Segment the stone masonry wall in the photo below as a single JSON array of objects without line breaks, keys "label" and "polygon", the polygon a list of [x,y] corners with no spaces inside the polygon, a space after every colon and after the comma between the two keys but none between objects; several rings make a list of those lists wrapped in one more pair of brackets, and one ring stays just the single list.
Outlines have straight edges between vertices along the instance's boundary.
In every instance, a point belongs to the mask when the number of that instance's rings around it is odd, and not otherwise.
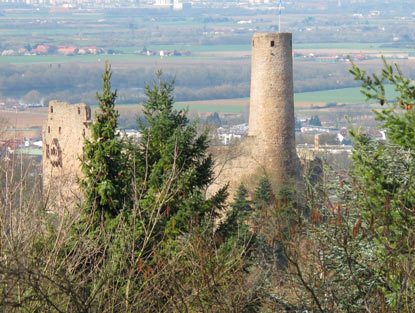
[{"label": "stone masonry wall", "polygon": [[77,177],[81,174],[81,170],[79,158],[82,154],[82,150],[84,137],[90,135],[91,111],[89,106],[81,103],[77,104],[55,101],[50,101],[47,122],[44,126],[42,131],[43,143],[43,194],[47,197],[49,201],[59,199],[65,205],[66,200],[75,197],[79,197],[79,188],[77,182]]},{"label": "stone masonry wall", "polygon": [[224,149],[219,153],[214,153],[217,157],[218,163],[216,171],[217,175],[217,184],[210,189],[210,193],[226,183],[230,184],[230,193],[234,194],[240,183],[250,184],[257,176],[266,175],[276,191],[285,184],[297,184],[300,180],[300,163],[296,152],[295,137],[294,114],[293,82],[292,43],[292,33],[258,33],[253,36],[252,45],[251,84],[249,128],[248,137],[244,138],[238,146]]}]

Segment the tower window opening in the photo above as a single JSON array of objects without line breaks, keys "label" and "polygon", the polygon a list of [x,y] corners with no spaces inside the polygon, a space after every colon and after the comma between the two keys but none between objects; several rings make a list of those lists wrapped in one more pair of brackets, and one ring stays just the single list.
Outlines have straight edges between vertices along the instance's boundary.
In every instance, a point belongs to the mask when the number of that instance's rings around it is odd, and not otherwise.
[{"label": "tower window opening", "polygon": [[46,144],[46,157],[49,158],[50,151],[49,148],[49,144]]},{"label": "tower window opening", "polygon": [[50,126],[48,126],[48,133],[50,133]]},{"label": "tower window opening", "polygon": [[50,112],[53,113],[53,106],[50,107]]},{"label": "tower window opening", "polygon": [[81,112],[81,111],[79,107],[77,109],[79,116]]},{"label": "tower window opening", "polygon": [[63,128],[59,127],[59,134],[61,134],[62,129]]},{"label": "tower window opening", "polygon": [[274,41],[271,41],[270,46],[273,47],[274,47],[275,43]]}]

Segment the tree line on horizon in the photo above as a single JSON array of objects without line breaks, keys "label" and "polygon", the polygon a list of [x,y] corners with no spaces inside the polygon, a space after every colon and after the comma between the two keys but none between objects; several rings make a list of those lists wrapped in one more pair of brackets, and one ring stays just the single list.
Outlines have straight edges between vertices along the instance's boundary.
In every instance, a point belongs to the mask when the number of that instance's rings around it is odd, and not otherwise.
[{"label": "tree line on horizon", "polygon": [[[91,78],[100,76],[100,65],[83,66],[63,63],[64,64],[38,65],[34,64],[26,65],[0,65],[0,91],[2,96],[21,99],[25,102],[42,102],[46,106],[50,100],[59,100],[74,103],[84,102],[90,105],[96,105],[95,91],[100,88],[100,80]],[[164,69],[165,78],[176,80],[174,93],[175,100],[182,101],[234,98],[248,97],[250,88],[250,65],[248,60],[237,60],[231,63],[225,63],[218,59],[213,65],[203,63],[186,66],[166,65]],[[323,68],[320,63],[297,61],[294,65],[294,80],[295,92],[306,92],[359,86],[348,73],[349,64],[325,64]],[[114,75],[112,80],[118,91],[117,104],[125,104],[140,103],[145,101],[144,87],[146,83],[151,82],[155,68],[151,64],[134,69],[118,69]],[[406,75],[411,75],[412,65],[407,65],[404,69]],[[371,71],[380,70],[381,64],[371,65]]]}]

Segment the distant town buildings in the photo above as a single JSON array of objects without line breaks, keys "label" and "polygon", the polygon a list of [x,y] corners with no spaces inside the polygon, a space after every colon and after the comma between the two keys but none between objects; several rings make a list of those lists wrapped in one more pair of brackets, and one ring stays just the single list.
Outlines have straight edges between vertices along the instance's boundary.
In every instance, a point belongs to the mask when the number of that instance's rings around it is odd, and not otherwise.
[{"label": "distant town buildings", "polygon": [[27,48],[23,47],[15,50],[11,49],[6,49],[1,52],[2,57],[3,56],[28,55],[44,55],[53,54],[72,55],[101,54],[105,52],[104,49],[95,46],[91,47],[85,47],[79,48],[75,46],[62,46],[54,47],[46,45],[39,45],[29,50]]},{"label": "distant town buildings", "polygon": [[[177,10],[181,10],[191,8],[192,4],[203,5],[211,5],[211,3],[203,0],[126,0],[0,0],[0,3],[5,3],[13,5],[29,5],[41,7],[64,8],[96,7],[104,7],[108,8],[115,7],[128,7],[149,6],[153,6],[157,8],[165,8]],[[278,5],[279,0],[241,0],[237,1],[223,1],[225,2],[232,3],[236,6],[245,5],[255,6],[262,5]]]},{"label": "distant town buildings", "polygon": [[224,145],[228,145],[236,142],[246,136],[247,136],[248,132],[248,124],[246,123],[242,123],[244,124],[240,124],[229,127],[220,127],[216,129],[217,135],[217,137],[220,143]]},{"label": "distant town buildings", "polygon": [[172,3],[172,1],[170,0],[156,0],[155,3],[156,6],[170,6]]},{"label": "distant town buildings", "polygon": [[0,0],[0,3],[5,3],[19,5],[19,4],[26,5],[30,5],[44,7],[59,7],[66,8],[89,7],[134,7],[140,4],[154,5],[160,7],[170,7],[179,10],[191,7],[191,2],[183,3],[178,0],[146,0],[142,1],[136,0]]},{"label": "distant town buildings", "polygon": [[[88,55],[86,54],[96,55],[105,53],[112,54],[110,50],[106,51],[102,48],[94,46],[88,47],[78,47],[73,45],[67,46],[60,46],[56,47],[45,45],[39,45],[29,50],[23,47],[18,49],[6,49],[0,52],[1,56],[38,55],[52,55],[54,54],[70,56],[77,55]],[[187,50],[161,50],[159,51],[149,50],[146,48],[141,49],[134,52],[136,54],[150,56],[158,56],[162,57],[177,56],[190,56],[191,52]]]},{"label": "distant town buildings", "polygon": [[0,3],[21,4],[33,5],[44,6],[62,6],[73,7],[83,5],[115,5],[113,6],[138,4],[138,0],[80,0],[0,0]]}]

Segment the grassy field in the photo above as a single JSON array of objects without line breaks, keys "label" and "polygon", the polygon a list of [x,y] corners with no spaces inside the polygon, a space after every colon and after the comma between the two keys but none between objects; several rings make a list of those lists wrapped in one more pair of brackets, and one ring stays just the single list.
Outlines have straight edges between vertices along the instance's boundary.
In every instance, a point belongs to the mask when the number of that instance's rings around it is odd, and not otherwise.
[{"label": "grassy field", "polygon": [[[327,90],[312,92],[296,93],[294,96],[295,102],[298,103],[295,110],[300,110],[306,112],[317,110],[322,113],[325,109],[313,108],[313,102],[317,107],[327,103],[349,104],[345,107],[329,108],[328,111],[335,110],[346,111],[352,107],[358,111],[360,106],[349,106],[356,104],[365,104],[365,97],[360,91],[360,87],[355,88],[347,88],[332,90]],[[249,98],[240,98],[238,99],[208,100],[204,101],[199,101],[179,102],[174,105],[178,109],[182,109],[189,108],[190,111],[199,112],[239,113],[243,113],[247,110],[247,106],[249,102]],[[391,86],[386,86],[386,94],[391,100],[396,94]],[[374,105],[364,106],[370,110]],[[308,104],[304,106],[301,104]]]},{"label": "grassy field", "polygon": [[194,103],[188,102],[190,103],[176,103],[175,106],[176,109],[189,109],[189,111],[205,113],[208,112],[231,113],[243,113],[246,109],[246,107],[242,105],[237,105],[215,104],[210,104],[208,103],[204,104],[200,104]]},{"label": "grassy field", "polygon": [[[294,96],[295,102],[315,102],[319,103],[323,102],[328,103],[332,102],[341,103],[361,103],[365,102],[365,96],[360,92],[361,88],[357,87],[355,88],[346,88],[331,90],[327,90],[311,92],[297,93]],[[394,91],[392,86],[386,86],[386,94],[393,98],[396,94]]]},{"label": "grassy field", "polygon": [[[211,112],[228,113],[241,113],[245,112],[247,107],[245,103],[247,100],[241,100],[240,104],[228,104],[226,99],[224,100],[218,100],[204,101],[204,103],[192,102],[193,101],[185,102],[178,102],[174,104],[174,108],[178,110],[183,110],[187,109],[192,112],[205,113]],[[141,105],[135,104],[121,104],[116,106],[121,110],[124,109],[132,108],[130,109],[137,108],[137,109],[141,108]],[[93,106],[94,109],[97,106]]]},{"label": "grassy field", "polygon": [[30,29],[13,29],[1,30],[1,34],[5,36],[10,36],[21,35],[25,36],[30,35],[34,37],[38,36],[39,35],[70,35],[77,34],[81,31],[79,29],[71,28],[61,28],[51,29],[37,28],[34,28]]},{"label": "grassy field", "polygon": [[295,49],[301,49],[305,50],[312,49],[352,49],[367,50],[371,50],[373,49],[378,50],[382,44],[383,43],[364,43],[341,42],[337,43],[316,43],[294,44],[293,47]]},{"label": "grassy field", "polygon": [[147,48],[154,50],[187,50],[193,52],[231,52],[235,51],[240,52],[247,51],[251,51],[251,45],[152,45]]},{"label": "grassy field", "polygon": [[[361,104],[365,103],[365,97],[360,91],[360,87],[354,88],[346,88],[331,90],[327,90],[312,92],[296,93],[294,96],[294,101],[299,104],[296,106],[296,110],[309,111],[318,110],[322,112],[324,108],[317,109],[327,103],[350,104]],[[249,98],[240,98],[236,99],[225,99],[198,101],[178,102],[174,105],[178,109],[184,109],[189,108],[190,111],[199,112],[239,113],[243,113],[247,110],[247,106],[249,102]],[[386,94],[391,100],[396,94],[391,86],[386,86]],[[137,104],[132,104],[128,105],[124,104],[121,106],[134,106]],[[340,110],[344,111],[345,107]],[[369,108],[373,106],[365,106]],[[351,106],[346,106],[346,109]],[[330,107],[328,110],[333,110]],[[340,108],[333,108],[335,110]]]}]

